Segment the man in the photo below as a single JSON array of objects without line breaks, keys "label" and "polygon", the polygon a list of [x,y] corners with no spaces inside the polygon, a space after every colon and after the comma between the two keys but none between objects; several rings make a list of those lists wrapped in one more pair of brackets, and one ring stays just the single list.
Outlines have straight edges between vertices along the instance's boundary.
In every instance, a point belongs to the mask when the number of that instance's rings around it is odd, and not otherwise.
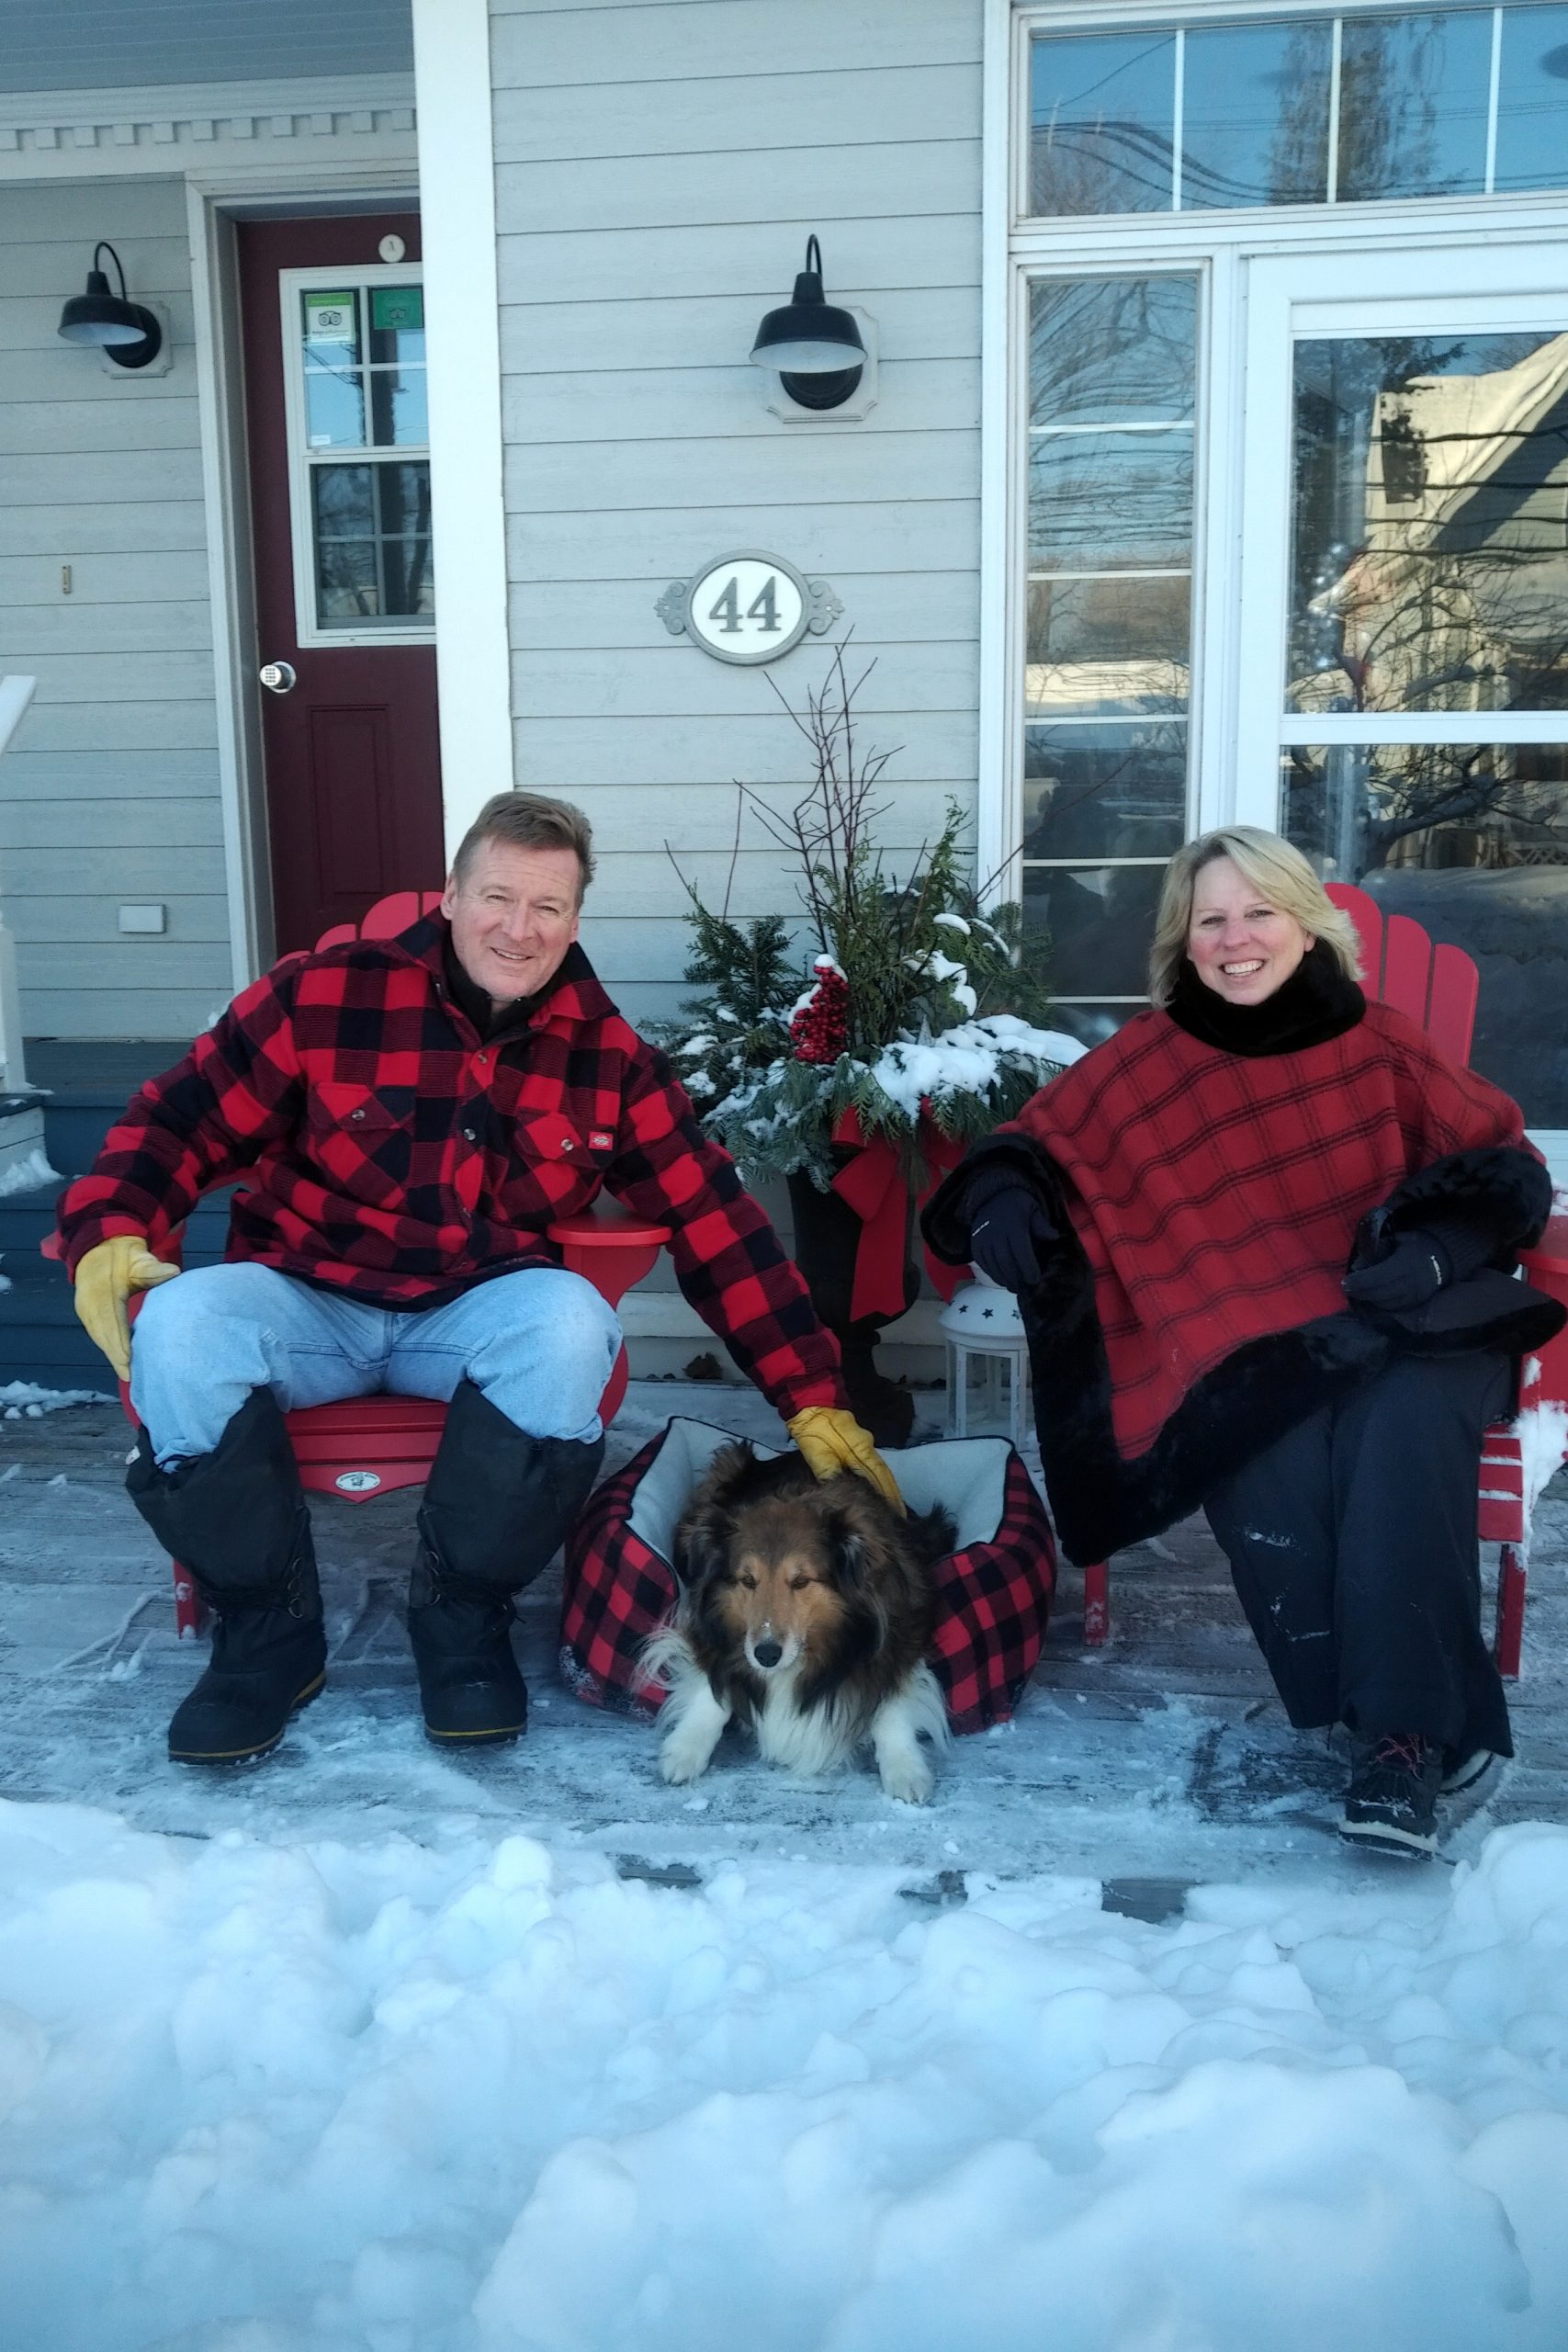
[{"label": "man", "polygon": [[[459,847],[439,911],[397,937],[288,956],[243,994],[174,1069],[145,1084],[61,1205],[61,1237],[81,1319],[130,1388],[141,1433],[127,1482],[137,1507],[216,1613],[211,1664],[170,1724],[170,1755],[182,1761],[232,1761],[265,1752],[324,1679],[325,1649],[310,1522],[282,1414],[378,1389],[450,1400],[444,1433],[423,1498],[408,1618],[427,1732],[440,1741],[515,1738],[525,1726],[527,1696],[510,1645],[513,1597],[547,1565],[592,1485],[604,1450],[598,1403],[621,1346],[616,1318],[591,1284],[559,1266],[544,1229],[607,1189],[637,1215],[673,1227],[671,1248],[682,1292],[771,1401],[818,1476],[852,1468],[897,1499],[890,1475],[846,1407],[834,1340],[818,1323],[803,1283],[726,1154],[705,1136],[665,1062],[619,1017],[576,941],[592,860],[589,822],[564,801],[504,792],[486,804]],[[241,1173],[224,1265],[177,1273],[155,1251],[204,1190]],[[127,1299],[145,1291],[131,1346]]]}]

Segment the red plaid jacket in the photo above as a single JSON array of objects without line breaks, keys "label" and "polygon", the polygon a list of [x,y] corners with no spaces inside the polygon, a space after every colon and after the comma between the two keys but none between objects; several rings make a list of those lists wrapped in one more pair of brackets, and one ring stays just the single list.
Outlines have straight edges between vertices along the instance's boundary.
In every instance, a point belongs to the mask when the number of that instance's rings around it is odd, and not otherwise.
[{"label": "red plaid jacket", "polygon": [[604,1187],[639,1216],[672,1227],[671,1253],[682,1292],[779,1411],[845,1405],[835,1341],[818,1321],[803,1281],[725,1152],[705,1136],[665,1061],[623,1021],[578,946],[570,950],[556,986],[521,1036],[487,1045],[453,999],[445,978],[446,921],[432,916],[391,941],[362,941],[286,958],[243,992],[176,1067],[143,1086],[107,1136],[91,1171],[67,1188],[59,1211],[62,1248],[73,1274],[85,1251],[114,1234],[144,1230],[155,1249],[209,1187],[247,1175],[232,1204],[227,1252],[391,1308],[434,1306],[495,1274],[559,1261],[543,1231],[554,1219],[586,1209]]},{"label": "red plaid jacket", "polygon": [[1251,1058],[1224,1053],[1190,1035],[1163,1011],[1146,1010],[1031,1100],[1015,1123],[1070,1180],[1066,1204],[1090,1267],[1112,1388],[1115,1442],[1125,1458],[1145,1450],[1194,1384],[1247,1342],[1346,1310],[1341,1284],[1359,1221],[1416,1172],[1449,1155],[1523,1142],[1521,1114],[1511,1100],[1474,1071],[1454,1066],[1398,1011],[1373,1001],[1353,1028],[1308,1050]]}]

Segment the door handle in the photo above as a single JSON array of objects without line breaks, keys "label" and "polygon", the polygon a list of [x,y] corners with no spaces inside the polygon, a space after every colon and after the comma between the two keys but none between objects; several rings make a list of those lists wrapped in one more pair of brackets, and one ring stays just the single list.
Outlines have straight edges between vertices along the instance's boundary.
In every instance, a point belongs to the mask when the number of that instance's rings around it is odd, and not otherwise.
[{"label": "door handle", "polygon": [[289,693],[297,684],[297,674],[292,665],[286,661],[272,661],[263,664],[258,673],[260,683],[272,693],[281,695]]}]

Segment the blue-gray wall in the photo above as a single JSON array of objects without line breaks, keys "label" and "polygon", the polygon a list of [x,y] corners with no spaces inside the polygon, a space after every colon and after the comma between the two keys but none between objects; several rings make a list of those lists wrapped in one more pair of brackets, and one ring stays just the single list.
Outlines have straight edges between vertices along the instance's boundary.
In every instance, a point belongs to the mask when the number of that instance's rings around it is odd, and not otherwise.
[{"label": "blue-gray wall", "polygon": [[[826,674],[824,642],[812,638],[767,672],[724,666],[665,630],[652,608],[664,585],[735,548],[763,548],[832,582],[853,626],[853,666],[875,665],[859,705],[864,743],[897,752],[887,772],[886,841],[908,853],[936,829],[950,794],[972,806],[976,774],[978,500],[981,0],[910,0],[872,9],[839,0],[639,0],[629,6],[492,0],[491,25],[515,743],[520,781],[579,797],[593,815],[604,853],[584,938],[601,969],[637,1014],[669,1010],[681,994],[682,893],[662,843],[712,899],[722,895],[736,820],[735,778],[780,789],[807,781],[805,752],[769,681],[798,706]],[[765,408],[766,379],[746,359],[762,311],[787,299],[810,232],[820,234],[829,296],[869,311],[880,330],[881,401],[863,423],[786,425]],[[793,907],[779,859],[750,823],[730,904],[740,914]]]}]

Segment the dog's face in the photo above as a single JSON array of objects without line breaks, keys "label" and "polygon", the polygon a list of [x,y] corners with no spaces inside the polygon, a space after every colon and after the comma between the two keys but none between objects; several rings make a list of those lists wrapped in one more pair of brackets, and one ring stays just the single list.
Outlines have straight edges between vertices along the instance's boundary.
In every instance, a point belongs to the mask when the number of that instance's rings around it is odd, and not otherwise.
[{"label": "dog's face", "polygon": [[784,1674],[803,1662],[808,1667],[832,1644],[843,1623],[847,1602],[861,1582],[866,1554],[864,1535],[818,1491],[761,1499],[738,1510],[711,1510],[686,1529],[684,1566],[690,1591],[699,1594],[704,1613],[723,1631],[728,1645],[762,1678]]}]

